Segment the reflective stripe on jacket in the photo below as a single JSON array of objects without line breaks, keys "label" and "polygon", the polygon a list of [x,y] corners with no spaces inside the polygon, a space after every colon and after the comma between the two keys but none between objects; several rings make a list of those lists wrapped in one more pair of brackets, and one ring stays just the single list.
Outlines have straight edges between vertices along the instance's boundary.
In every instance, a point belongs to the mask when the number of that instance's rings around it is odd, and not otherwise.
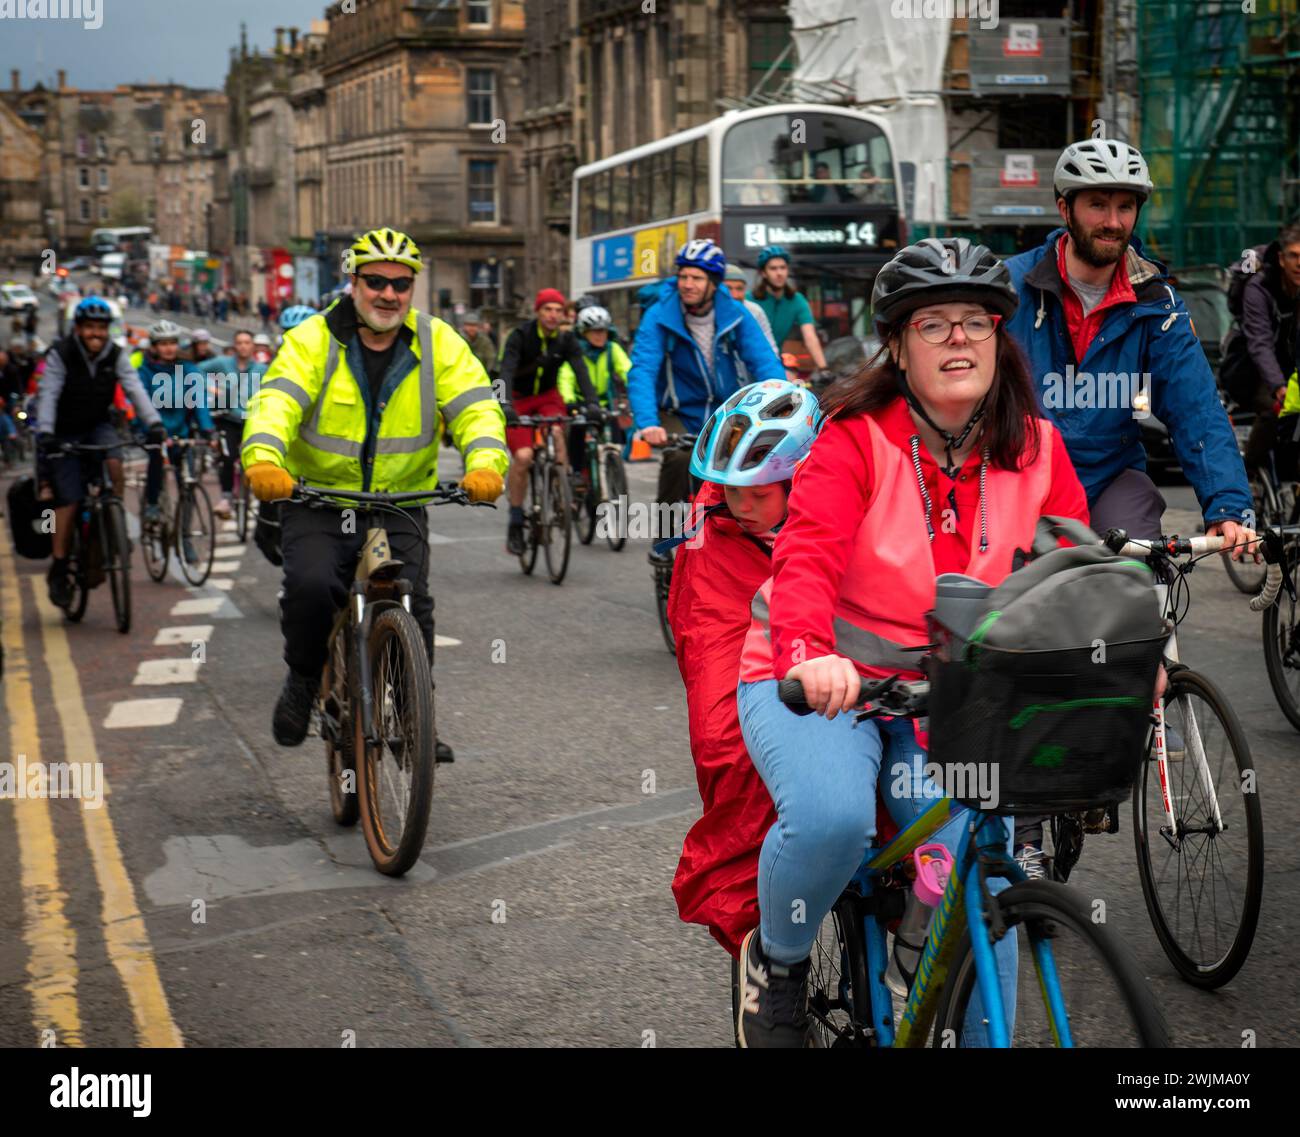
[{"label": "reflective stripe on jacket", "polygon": [[436,483],[438,452],[445,420],[468,471],[491,468],[504,476],[508,465],[504,414],[472,349],[449,324],[411,309],[405,320],[411,341],[399,343],[374,407],[350,298],[288,331],[251,404],[243,438],[242,463],[271,462],[314,485],[377,492],[410,492]]}]

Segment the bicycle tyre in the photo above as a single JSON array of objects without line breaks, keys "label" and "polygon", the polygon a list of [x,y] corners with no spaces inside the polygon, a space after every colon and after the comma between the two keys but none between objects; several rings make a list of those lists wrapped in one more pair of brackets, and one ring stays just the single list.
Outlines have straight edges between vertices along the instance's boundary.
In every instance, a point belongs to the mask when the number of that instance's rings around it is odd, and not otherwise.
[{"label": "bicycle tyre", "polygon": [[[596,534],[598,518],[599,490],[599,471],[595,462],[589,461],[587,465],[588,481],[585,492],[580,495],[576,492],[576,487],[571,487],[571,496],[574,502],[575,524],[580,542],[585,546],[591,545]],[[595,448],[595,442],[590,442],[589,447]]]},{"label": "bicycle tyre", "polygon": [[[341,626],[341,621],[336,621],[322,681],[321,696],[322,708],[328,703],[335,705],[338,722],[338,746],[326,739],[326,761],[332,814],[336,823],[344,827],[354,826],[360,817],[358,780],[355,758],[355,737],[352,726],[352,710],[347,671],[348,636]],[[350,770],[352,777],[352,791],[344,792],[341,780]]]},{"label": "bicycle tyre", "polygon": [[[1211,681],[1190,669],[1179,668],[1170,673],[1165,712],[1181,693],[1194,693],[1217,718],[1232,749],[1238,788],[1243,804],[1245,826],[1246,877],[1240,917],[1230,946],[1209,964],[1194,959],[1183,946],[1158,896],[1156,866],[1152,863],[1155,841],[1148,836],[1147,806],[1149,788],[1158,792],[1158,765],[1149,755],[1133,788],[1133,829],[1141,886],[1152,923],[1164,952],[1185,982],[1202,989],[1215,989],[1230,981],[1242,967],[1252,947],[1261,905],[1264,869],[1262,815],[1257,784],[1249,794],[1240,789],[1248,770],[1253,772],[1249,747],[1234,711]],[[1206,851],[1205,857],[1194,857],[1196,862],[1221,860],[1222,853]],[[1171,848],[1156,829],[1153,835],[1162,841],[1161,849]],[[1226,801],[1236,799],[1225,794],[1220,804],[1221,817]],[[1189,765],[1190,753],[1182,762],[1168,765]],[[1162,809],[1159,824],[1165,822]],[[1191,793],[1180,795],[1189,800]]]},{"label": "bicycle tyre", "polygon": [[839,898],[823,922],[810,957],[809,982],[809,1012],[813,1042],[817,1048],[866,1048],[868,1044],[865,1030],[870,1028],[870,1005],[867,982],[867,957],[864,926],[859,897],[846,891]]},{"label": "bicycle tyre", "polygon": [[[1140,1046],[1147,1048],[1166,1048],[1171,1044],[1165,1019],[1137,963],[1124,941],[1103,924],[1096,923],[1083,897],[1067,886],[1044,880],[1017,883],[991,899],[998,904],[1009,931],[1025,921],[1035,921],[1035,934],[1053,936],[1055,923],[1073,928],[1094,951],[1094,957],[1111,974]],[[969,928],[965,928],[954,953],[930,1044],[941,1049],[962,1037],[969,1002],[976,988],[977,976]],[[1098,1046],[1115,1045],[1102,1030]],[[1022,969],[1032,964],[1021,951],[1018,966]],[[1041,983],[1034,988],[1042,993]]]},{"label": "bicycle tyre", "polygon": [[110,586],[117,629],[120,634],[129,634],[132,619],[130,569],[130,547],[128,539],[125,511],[122,503],[115,498],[103,503],[101,531],[104,548],[104,563]]},{"label": "bicycle tyre", "polygon": [[66,621],[77,623],[83,619],[87,607],[89,590],[86,584],[83,565],[85,558],[82,546],[81,527],[80,521],[74,519],[73,531],[70,552],[70,564],[76,567],[68,574],[72,585],[72,594],[69,604],[63,610]]},{"label": "bicycle tyre", "polygon": [[386,702],[384,655],[390,645],[403,662],[402,707],[403,719],[409,710],[409,722],[403,722],[403,759],[390,755],[389,766],[411,757],[410,791],[399,835],[394,839],[393,830],[398,818],[390,818],[383,802],[384,771],[378,768],[389,746],[371,747],[363,737],[360,715],[354,715],[354,746],[358,761],[358,785],[361,819],[367,847],[375,868],[384,875],[401,876],[417,861],[424,845],[433,798],[436,742],[432,682],[422,633],[413,616],[400,607],[387,608],[374,619],[366,649],[370,655],[375,721],[383,731]]},{"label": "bicycle tyre", "polygon": [[539,535],[541,503],[541,496],[538,490],[537,464],[535,462],[529,472],[528,494],[525,503],[525,517],[523,530],[524,550],[519,555],[520,566],[525,575],[531,575],[535,568],[538,556],[540,540]]},{"label": "bicycle tyre", "polygon": [[[175,544],[177,556],[184,577],[193,586],[200,586],[208,580],[215,557],[215,518],[210,500],[203,486],[196,482],[184,488],[176,514],[176,525]],[[184,544],[188,536],[192,546],[200,534],[206,534],[206,552],[196,547],[196,560],[192,564],[185,555]],[[198,527],[194,529],[194,522],[197,518]]]},{"label": "bicycle tyre", "polygon": [[235,490],[236,532],[238,542],[242,544],[246,542],[249,528],[252,505],[251,489],[243,476],[242,470],[237,464],[235,474],[237,483]]},{"label": "bicycle tyre", "polygon": [[571,497],[567,470],[557,464],[549,467],[547,478],[547,489],[549,504],[546,512],[548,524],[544,550],[550,579],[553,584],[560,585],[565,578],[569,561],[573,530]]},{"label": "bicycle tyre", "polygon": [[144,519],[147,507],[144,489],[142,487],[139,500],[139,516],[141,520],[141,548],[147,573],[154,582],[161,582],[166,574],[171,542],[168,527],[171,513],[169,500],[165,494],[159,498],[159,521],[153,526],[146,525]]},{"label": "bicycle tyre", "polygon": [[[1300,730],[1300,661],[1287,665],[1287,655],[1300,648],[1297,625],[1300,620],[1300,604],[1292,600],[1283,590],[1272,605],[1263,613],[1262,632],[1265,665],[1270,685],[1280,709],[1294,729]],[[1288,569],[1293,581],[1300,564],[1300,547],[1292,543],[1287,550]],[[1288,681],[1288,673],[1297,686],[1293,690]]]},{"label": "bicycle tyre", "polygon": [[[1244,594],[1253,595],[1259,592],[1263,585],[1267,568],[1265,564],[1256,565],[1253,561],[1232,561],[1230,554],[1224,551],[1220,556],[1227,575],[1237,589]],[[1268,493],[1258,473],[1250,478],[1250,487],[1254,506],[1257,512],[1257,524],[1255,528],[1259,530],[1282,521],[1281,509],[1270,503],[1277,501],[1275,495]]]},{"label": "bicycle tyre", "polygon": [[654,568],[654,578],[657,612],[661,634],[667,648],[672,655],[676,656],[675,638],[668,617],[668,601],[671,588],[672,566]]},{"label": "bicycle tyre", "polygon": [[620,454],[615,450],[609,450],[604,455],[602,469],[603,504],[606,510],[607,542],[613,551],[621,551],[627,542],[627,520],[625,514],[627,495],[627,484],[626,471]]}]

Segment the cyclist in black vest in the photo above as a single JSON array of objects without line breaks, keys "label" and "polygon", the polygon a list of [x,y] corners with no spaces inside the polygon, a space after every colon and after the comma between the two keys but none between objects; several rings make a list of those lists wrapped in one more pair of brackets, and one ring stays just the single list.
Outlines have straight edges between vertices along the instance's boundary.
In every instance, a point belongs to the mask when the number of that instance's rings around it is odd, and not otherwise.
[{"label": "cyclist in black vest", "polygon": [[[166,439],[157,410],[152,406],[126,351],[109,339],[110,308],[103,299],[93,296],[83,299],[75,308],[73,333],[55,342],[47,353],[45,370],[39,386],[37,409],[37,476],[40,500],[52,503],[56,520],[52,536],[53,558],[48,577],[49,598],[54,605],[65,608],[71,598],[71,583],[66,572],[73,516],[87,489],[83,461],[76,456],[46,455],[46,451],[68,442],[106,447],[122,441],[110,419],[117,384],[121,384],[154,443]],[[120,449],[110,453],[109,468],[116,495],[123,496],[123,474]],[[98,460],[84,464],[95,469]]]}]

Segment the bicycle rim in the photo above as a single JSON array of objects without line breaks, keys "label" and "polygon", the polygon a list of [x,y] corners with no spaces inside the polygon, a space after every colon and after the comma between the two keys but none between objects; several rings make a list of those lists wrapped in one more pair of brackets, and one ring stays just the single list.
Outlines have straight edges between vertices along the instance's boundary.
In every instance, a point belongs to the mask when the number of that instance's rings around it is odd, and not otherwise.
[{"label": "bicycle rim", "polygon": [[[183,574],[189,583],[196,586],[203,584],[210,574],[215,554],[215,520],[210,500],[202,484],[194,483],[186,488],[177,511],[175,546]],[[192,548],[193,559],[187,556],[186,541]]]},{"label": "bicycle rim", "polygon": [[[1279,706],[1288,721],[1295,729],[1300,730],[1300,631],[1297,627],[1300,606],[1282,590],[1274,604],[1264,612],[1262,624],[1264,659],[1269,682]],[[1286,552],[1293,581],[1300,564],[1300,547],[1293,545]]]},{"label": "bicycle rim", "polygon": [[604,519],[606,527],[606,540],[612,550],[619,551],[625,546],[627,538],[627,519],[626,515],[627,495],[626,473],[620,455],[615,451],[607,451],[603,460],[602,492],[604,497],[601,507],[604,511]]},{"label": "bicycle rim", "polygon": [[539,518],[541,507],[541,496],[538,491],[538,480],[536,474],[536,464],[530,471],[528,494],[525,504],[525,517],[523,529],[524,550],[519,556],[521,569],[527,575],[531,575],[536,565],[539,551]]},{"label": "bicycle rim", "polygon": [[432,686],[422,635],[413,617],[402,608],[388,608],[378,616],[372,627],[369,646],[375,730],[380,743],[372,746],[361,735],[361,724],[356,722],[356,754],[365,757],[359,774],[362,823],[368,848],[375,867],[386,875],[402,875],[416,862],[424,844],[434,787],[435,737]]},{"label": "bicycle rim", "polygon": [[566,575],[569,559],[573,529],[567,472],[558,465],[551,465],[547,475],[547,490],[549,502],[546,512],[547,538],[545,542],[545,553],[548,571],[552,583],[559,585]]},{"label": "bicycle rim", "polygon": [[106,574],[109,578],[117,629],[122,634],[129,633],[131,624],[130,556],[125,511],[121,503],[115,499],[105,503],[103,508],[102,525]]},{"label": "bicycle rim", "polygon": [[[1248,746],[1233,711],[1207,678],[1183,669],[1172,674],[1166,698],[1166,724],[1184,740],[1185,758],[1166,763],[1179,838],[1174,843],[1163,808],[1158,763],[1149,754],[1133,795],[1134,840],[1144,897],[1160,944],[1181,976],[1196,987],[1215,988],[1231,980],[1248,957],[1257,925],[1263,886],[1263,835],[1260,803]],[[1215,800],[1225,828],[1212,833]]]},{"label": "bicycle rim", "polygon": [[[1091,910],[1076,890],[1049,881],[1032,881],[1012,886],[995,898],[1008,929],[1003,942],[1013,941],[1016,954],[1016,998],[1010,1033],[1013,1048],[1060,1047],[1068,1044],[1075,1048],[1132,1048],[1169,1046],[1168,1033],[1162,1014],[1130,952],[1121,939],[1104,924],[1093,922]],[[932,1040],[936,1048],[988,1046],[969,931],[965,929],[954,956]]]},{"label": "bicycle rim", "polygon": [[153,581],[161,582],[166,574],[170,543],[166,535],[164,518],[169,516],[168,507],[161,498],[159,503],[160,521],[152,525],[146,525],[144,519],[147,506],[142,490],[139,501],[139,515],[141,522],[141,536],[140,543],[146,570]]},{"label": "bicycle rim", "polygon": [[865,939],[860,917],[851,897],[843,896],[822,922],[810,959],[808,1007],[814,1044],[819,1048],[865,1047],[866,1041],[855,1023],[854,998],[859,991],[866,1000],[866,958]]}]

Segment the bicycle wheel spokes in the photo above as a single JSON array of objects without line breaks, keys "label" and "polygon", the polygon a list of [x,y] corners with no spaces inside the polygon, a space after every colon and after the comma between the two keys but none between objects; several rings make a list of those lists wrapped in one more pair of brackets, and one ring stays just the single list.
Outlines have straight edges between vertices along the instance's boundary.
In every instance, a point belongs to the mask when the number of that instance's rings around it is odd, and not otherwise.
[{"label": "bicycle wheel spokes", "polygon": [[545,554],[551,582],[558,585],[562,582],[567,572],[573,528],[567,469],[552,464],[548,470],[545,490],[547,497],[545,516],[546,529]]},{"label": "bicycle wheel spokes", "polygon": [[205,489],[195,482],[183,491],[177,513],[177,526],[176,545],[183,573],[189,583],[199,585],[205,582],[211,570],[215,552],[215,520],[211,504]]},{"label": "bicycle wheel spokes", "polygon": [[859,1045],[851,1014],[848,949],[843,913],[837,909],[828,914],[823,921],[811,953],[809,980],[809,1012],[815,1044],[823,1048],[852,1046]]},{"label": "bicycle wheel spokes", "polygon": [[[1283,713],[1294,728],[1300,731],[1300,631],[1297,627],[1297,621],[1300,617],[1300,607],[1284,590],[1273,605],[1265,611],[1262,623],[1263,644],[1266,669],[1274,695]],[[1300,564],[1300,548],[1293,544],[1286,552],[1293,581]]]},{"label": "bicycle wheel spokes", "polygon": [[391,639],[384,646],[377,677],[376,715],[382,740],[375,766],[379,812],[385,828],[397,839],[390,843],[395,847],[408,814],[411,797],[412,755],[416,741],[412,735],[409,717],[406,712],[407,692],[411,680],[398,641]]},{"label": "bicycle wheel spokes", "polygon": [[1182,976],[1195,985],[1210,988],[1224,984],[1239,970],[1249,952],[1258,919],[1263,877],[1263,848],[1260,803],[1246,742],[1230,709],[1206,679],[1184,671],[1173,680],[1166,701],[1166,725],[1172,743],[1167,785],[1175,816],[1172,828],[1165,812],[1157,762],[1149,758],[1135,792],[1135,839],[1144,894],[1161,945]]}]

